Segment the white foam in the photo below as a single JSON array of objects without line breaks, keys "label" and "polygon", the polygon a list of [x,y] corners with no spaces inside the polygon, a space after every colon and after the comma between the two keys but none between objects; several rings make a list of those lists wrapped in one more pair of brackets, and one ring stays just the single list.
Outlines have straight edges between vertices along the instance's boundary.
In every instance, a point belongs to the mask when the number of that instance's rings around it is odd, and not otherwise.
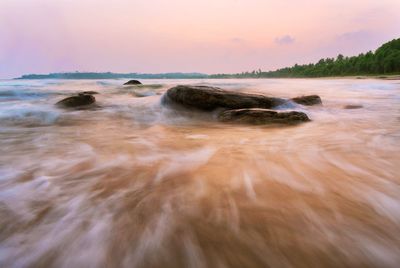
[{"label": "white foam", "polygon": [[[369,204],[380,214],[390,219],[394,222],[400,224],[400,199],[398,198],[393,197],[386,193],[380,192],[376,190],[369,189],[368,191],[363,193],[364,196],[369,200]],[[397,192],[395,196],[399,196],[399,192]]]},{"label": "white foam", "polygon": [[254,184],[255,182],[253,177],[251,176],[246,172],[244,172],[243,177],[244,183],[246,190],[247,195],[250,199],[255,200],[256,198],[256,194],[254,190]]},{"label": "white foam", "polygon": [[200,149],[192,151],[187,151],[176,153],[171,153],[167,155],[162,155],[165,161],[160,168],[154,180],[156,182],[160,182],[164,178],[171,175],[195,170],[201,166],[207,163],[212,156],[213,156],[216,151],[216,149],[212,147],[205,147]]},{"label": "white foam", "polygon": [[54,123],[60,116],[60,112],[52,107],[44,105],[38,105],[30,103],[15,103],[13,104],[7,103],[7,105],[0,105],[0,120],[4,122],[15,123],[26,123],[33,124],[46,125]]},{"label": "white foam", "polygon": [[192,135],[187,135],[186,137],[187,139],[202,140],[209,139],[209,136],[208,135],[200,134],[190,134]]}]

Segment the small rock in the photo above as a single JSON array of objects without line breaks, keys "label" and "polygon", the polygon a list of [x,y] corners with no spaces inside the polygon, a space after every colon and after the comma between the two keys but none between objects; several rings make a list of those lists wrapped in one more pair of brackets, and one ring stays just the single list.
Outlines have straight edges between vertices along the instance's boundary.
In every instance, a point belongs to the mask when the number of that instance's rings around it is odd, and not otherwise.
[{"label": "small rock", "polygon": [[307,96],[303,96],[297,97],[292,99],[293,102],[303,105],[310,106],[320,104],[322,104],[321,98],[317,95],[309,95]]},{"label": "small rock", "polygon": [[359,109],[364,107],[361,105],[347,105],[342,108],[347,109]]},{"label": "small rock", "polygon": [[79,95],[66,98],[56,103],[56,105],[62,107],[67,108],[71,108],[85,106],[92,104],[95,102],[95,97],[89,94],[79,94]]},{"label": "small rock", "polygon": [[91,95],[100,94],[98,92],[94,91],[84,91],[81,93],[79,93],[79,95],[84,94]]},{"label": "small rock", "polygon": [[142,83],[140,81],[136,80],[131,80],[127,82],[122,85],[141,85]]},{"label": "small rock", "polygon": [[230,109],[251,108],[262,108],[269,109],[287,102],[283,99],[254,94],[249,94],[224,90],[215,87],[201,86],[191,86],[181,85],[169,89],[164,95],[162,100],[163,104],[176,104],[190,108],[208,111],[214,110],[220,108]]},{"label": "small rock", "polygon": [[266,109],[260,109],[255,108],[251,109],[243,109],[227,110],[220,113],[217,119],[222,122],[228,122],[259,125],[262,124],[286,124],[291,125],[300,123],[310,121],[310,120],[306,114],[302,112],[293,111],[289,112],[279,112],[273,111]]}]

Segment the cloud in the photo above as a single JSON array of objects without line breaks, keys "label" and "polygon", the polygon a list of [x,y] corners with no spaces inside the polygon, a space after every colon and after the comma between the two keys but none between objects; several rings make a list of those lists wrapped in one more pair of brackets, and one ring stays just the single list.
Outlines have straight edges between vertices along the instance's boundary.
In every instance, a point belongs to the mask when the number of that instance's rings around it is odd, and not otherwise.
[{"label": "cloud", "polygon": [[295,42],[295,40],[292,36],[288,35],[286,35],[279,37],[275,38],[275,43],[277,43],[279,45],[287,45],[291,44]]},{"label": "cloud", "polygon": [[374,38],[375,36],[375,34],[373,32],[365,30],[357,30],[359,31],[346,32],[336,37],[337,41],[344,42],[356,42],[358,43],[367,42]]},{"label": "cloud", "polygon": [[337,51],[341,53],[346,53],[350,55],[366,52],[370,50],[374,50],[384,43],[391,39],[391,35],[389,35],[381,31],[380,32],[366,29],[362,29],[360,30],[345,32],[336,36],[332,42],[332,44]]},{"label": "cloud", "polygon": [[238,37],[233,37],[235,38],[231,38],[229,41],[233,43],[236,43],[241,44],[245,42],[246,41],[242,38]]}]

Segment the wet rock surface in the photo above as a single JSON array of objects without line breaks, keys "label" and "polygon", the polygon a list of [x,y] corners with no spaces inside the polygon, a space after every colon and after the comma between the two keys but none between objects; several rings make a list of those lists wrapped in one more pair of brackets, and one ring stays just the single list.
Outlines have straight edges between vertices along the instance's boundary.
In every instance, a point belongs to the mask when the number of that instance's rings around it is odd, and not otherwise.
[{"label": "wet rock surface", "polygon": [[96,101],[95,97],[90,94],[88,94],[80,93],[80,94],[66,98],[56,103],[56,104],[58,107],[67,108],[74,108],[87,106],[92,104]]},{"label": "wet rock surface", "polygon": [[321,98],[317,95],[310,95],[306,96],[302,96],[294,98],[291,100],[294,102],[302,105],[309,106],[315,105],[322,104],[322,102]]},{"label": "wet rock surface", "polygon": [[361,105],[346,105],[342,108],[347,109],[359,109],[364,107]]},{"label": "wet rock surface", "polygon": [[129,80],[129,81],[123,84],[124,85],[141,85],[142,83],[140,81],[136,80]]},{"label": "wet rock surface", "polygon": [[250,109],[242,109],[228,110],[221,112],[218,116],[218,120],[222,122],[227,122],[247,124],[253,124],[257,125],[266,124],[284,124],[291,125],[311,121],[306,114],[302,112],[293,111],[287,112],[279,112],[273,111],[266,109],[252,108]]},{"label": "wet rock surface", "polygon": [[90,95],[101,94],[99,92],[95,91],[84,91],[81,93],[79,93],[79,95],[84,94]]},{"label": "wet rock surface", "polygon": [[200,86],[186,86],[181,85],[169,89],[163,97],[163,103],[169,105],[179,105],[191,108],[208,111],[214,110],[219,108],[228,109],[253,108],[259,108],[270,109],[287,102],[283,99],[255,94],[250,94],[230,91],[226,91],[216,87]]}]

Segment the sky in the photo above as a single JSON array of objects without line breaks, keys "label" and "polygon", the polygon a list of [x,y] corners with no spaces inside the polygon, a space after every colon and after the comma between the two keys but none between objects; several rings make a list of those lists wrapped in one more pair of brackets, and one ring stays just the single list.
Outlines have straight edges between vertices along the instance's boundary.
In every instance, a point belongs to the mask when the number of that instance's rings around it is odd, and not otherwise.
[{"label": "sky", "polygon": [[261,69],[265,71],[292,65],[314,62],[321,58],[334,57],[340,53],[349,56],[376,49],[385,42],[400,37],[400,0],[200,0],[11,0],[0,0],[0,78],[13,78],[24,74],[75,71],[97,71],[156,73],[169,72],[231,73]]}]

